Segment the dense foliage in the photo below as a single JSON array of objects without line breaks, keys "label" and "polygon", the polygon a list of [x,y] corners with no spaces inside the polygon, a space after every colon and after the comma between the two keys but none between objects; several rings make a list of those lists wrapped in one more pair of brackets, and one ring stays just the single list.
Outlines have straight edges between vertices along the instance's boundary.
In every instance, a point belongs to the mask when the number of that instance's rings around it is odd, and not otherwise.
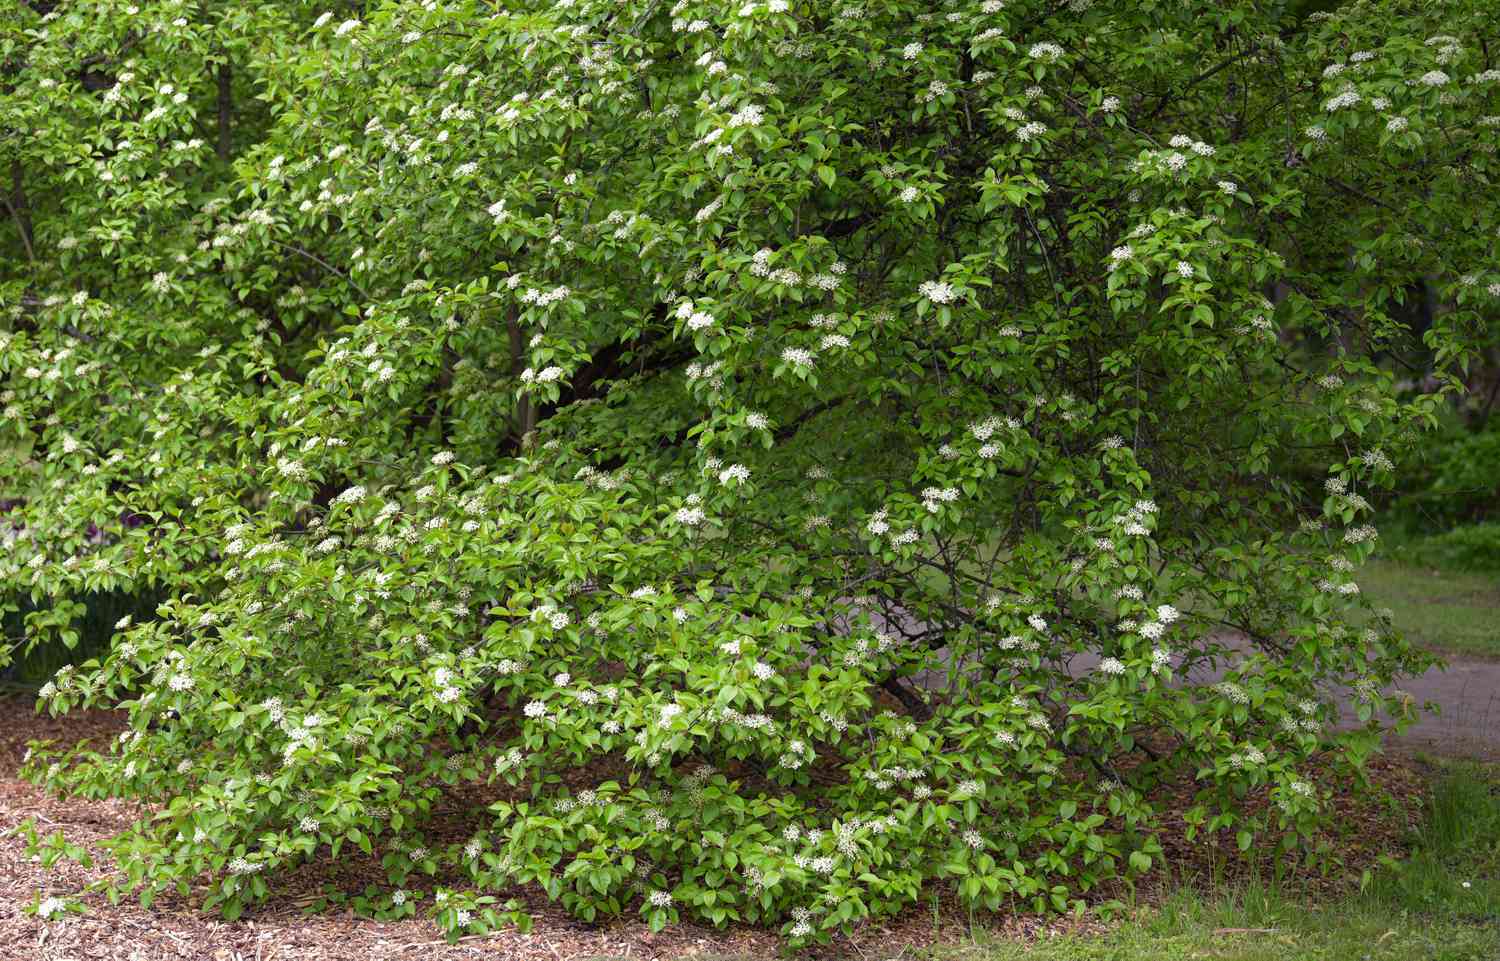
[{"label": "dense foliage", "polygon": [[[1063,909],[1160,863],[1161,786],[1188,785],[1187,826],[1302,856],[1325,808],[1316,774],[1359,764],[1374,746],[1390,680],[1425,664],[1392,630],[1361,625],[1356,570],[1375,545],[1370,502],[1485,338],[1500,302],[1495,191],[1500,39],[1488,0],[1358,2],[1301,20],[1278,2],[790,0],[444,0],[321,7],[287,0],[34,0],[0,23],[0,244],[4,601],[25,616],[24,645],[70,642],[90,591],[151,596],[150,613],[121,619],[107,655],[61,672],[42,692],[48,710],[120,705],[131,720],[119,742],[34,760],[36,775],[60,790],[140,798],[155,807],[113,846],[123,890],[199,889],[232,917],[307,859],[369,857],[390,885],[351,893],[354,907],[390,917],[430,910],[454,934],[526,919],[516,892],[533,885],[578,916],[768,922],[799,941],[911,904],[925,884],[952,885],[969,904]],[[1354,729],[1335,731],[1335,685],[1361,692]],[[1392,384],[1419,355],[1432,390],[1402,399]]]}]

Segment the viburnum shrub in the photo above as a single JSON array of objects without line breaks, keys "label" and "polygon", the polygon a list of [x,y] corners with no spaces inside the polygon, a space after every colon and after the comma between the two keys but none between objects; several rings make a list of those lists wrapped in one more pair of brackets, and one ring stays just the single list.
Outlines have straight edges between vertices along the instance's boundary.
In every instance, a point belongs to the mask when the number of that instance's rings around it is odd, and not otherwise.
[{"label": "viburnum shrub", "polygon": [[[1199,831],[1313,860],[1328,808],[1320,774],[1358,768],[1377,742],[1393,679],[1429,664],[1365,606],[1353,574],[1373,548],[1372,501],[1486,335],[1500,302],[1495,181],[1499,42],[1489,0],[1355,2],[1310,18],[1276,2],[529,0],[314,5],[283,0],[31,0],[0,24],[0,161],[10,172],[0,217],[6,597],[30,603],[25,644],[66,642],[87,591],[127,591],[164,598],[152,616],[121,620],[107,656],[62,671],[41,693],[48,711],[117,706],[130,718],[115,743],[36,754],[30,770],[53,789],[148,802],[140,821],[113,842],[113,892],[195,891],[233,918],[307,861],[377,861],[389,884],[346,893],[355,908],[386,917],[428,912],[453,936],[527,919],[518,896],[531,885],[578,917],[771,924],[798,943],[907,906],[934,885],[979,908],[1077,909],[1102,885],[1157,868],[1166,814]],[[1402,402],[1391,386],[1416,361],[1438,388]],[[1354,727],[1336,727],[1340,687],[1354,688]]]}]

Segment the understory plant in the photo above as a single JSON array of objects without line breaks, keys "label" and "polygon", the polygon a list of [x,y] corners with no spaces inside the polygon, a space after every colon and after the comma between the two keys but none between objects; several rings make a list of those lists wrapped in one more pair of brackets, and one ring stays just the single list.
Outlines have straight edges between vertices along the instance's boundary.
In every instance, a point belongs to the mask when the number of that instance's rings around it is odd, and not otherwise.
[{"label": "understory plant", "polygon": [[[613,0],[306,3],[299,0],[32,0],[0,25],[0,168],[11,171],[0,219],[0,478],[3,602],[24,613],[22,645],[63,643],[92,591],[159,598],[149,613],[120,618],[107,653],[58,673],[40,692],[44,709],[118,708],[128,720],[112,743],[36,750],[28,771],[55,791],[142,801],[141,819],[109,844],[112,894],[183,891],[234,918],[311,863],[361,861],[386,881],[347,894],[380,917],[430,913],[453,936],[527,921],[524,894],[539,891],[581,919],[764,924],[803,944],[945,889],[974,909],[1068,910],[1159,866],[1165,829],[1276,848],[1288,864],[1336,859],[1315,840],[1331,809],[1323,775],[1357,769],[1408,704],[1391,684],[1430,663],[1363,605],[1355,573],[1377,543],[1370,505],[1488,334],[1500,303],[1495,176],[1500,42],[1488,0],[1363,0],[1311,17],[1282,2]],[[1407,300],[1414,277],[1439,292],[1440,308],[1417,330]],[[1437,392],[1400,397],[1391,385],[1417,357]]]}]

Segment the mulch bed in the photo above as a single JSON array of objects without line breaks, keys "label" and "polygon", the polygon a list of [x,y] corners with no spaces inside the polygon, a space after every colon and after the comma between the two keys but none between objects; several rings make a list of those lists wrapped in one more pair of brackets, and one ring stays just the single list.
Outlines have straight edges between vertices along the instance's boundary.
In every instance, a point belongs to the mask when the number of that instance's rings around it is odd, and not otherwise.
[{"label": "mulch bed", "polygon": [[[30,696],[0,695],[0,833],[31,817],[44,834],[61,829],[70,842],[83,844],[96,854],[93,869],[62,860],[49,871],[26,853],[23,837],[0,838],[0,961],[163,961],[168,958],[213,961],[365,961],[494,958],[553,961],[582,959],[773,958],[784,952],[776,934],[749,927],[716,929],[684,923],[653,934],[639,919],[587,926],[541,898],[525,897],[536,923],[529,935],[509,930],[447,944],[431,921],[417,917],[389,923],[357,917],[343,909],[309,916],[306,909],[323,883],[334,879],[345,890],[367,873],[353,861],[307,866],[280,885],[277,896],[234,923],[197,910],[188,898],[161,898],[148,911],[132,900],[114,906],[97,894],[84,897],[89,913],[48,924],[23,912],[41,890],[69,896],[110,871],[108,857],[98,855],[97,842],[123,830],[140,811],[129,802],[56,798],[15,776],[28,741],[39,739],[105,741],[122,727],[122,717],[106,712],[79,712],[57,719],[34,713]],[[1383,756],[1370,762],[1369,774],[1381,790],[1356,797],[1345,789],[1336,796],[1343,836],[1331,837],[1346,865],[1337,877],[1299,877],[1298,883],[1329,892],[1346,889],[1379,854],[1397,851],[1419,813],[1425,779],[1414,762]],[[857,959],[911,957],[936,942],[959,943],[974,935],[969,914],[949,896],[941,896],[896,918],[866,924],[811,955]],[[1229,837],[1184,840],[1169,820],[1162,837],[1176,882],[1154,881],[1159,888],[1188,879],[1230,880],[1255,874],[1269,878],[1275,853],[1252,848],[1251,858],[1241,857]],[[1031,938],[1102,928],[1100,921],[1019,914],[973,919],[989,936]],[[1137,903],[1150,903],[1158,891],[1144,885],[1134,892]],[[1097,892],[1101,900],[1126,894],[1118,888]]]}]

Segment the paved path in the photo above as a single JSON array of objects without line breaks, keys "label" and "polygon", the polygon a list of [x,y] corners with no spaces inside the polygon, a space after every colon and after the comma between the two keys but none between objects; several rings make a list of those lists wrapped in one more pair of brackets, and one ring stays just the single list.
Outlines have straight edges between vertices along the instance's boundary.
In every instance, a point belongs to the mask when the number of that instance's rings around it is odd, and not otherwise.
[{"label": "paved path", "polygon": [[1418,677],[1405,679],[1398,687],[1411,695],[1418,705],[1431,700],[1442,712],[1436,716],[1425,714],[1397,740],[1397,746],[1447,755],[1463,755],[1500,761],[1500,660],[1455,657],[1449,660],[1445,670],[1433,669]]}]

